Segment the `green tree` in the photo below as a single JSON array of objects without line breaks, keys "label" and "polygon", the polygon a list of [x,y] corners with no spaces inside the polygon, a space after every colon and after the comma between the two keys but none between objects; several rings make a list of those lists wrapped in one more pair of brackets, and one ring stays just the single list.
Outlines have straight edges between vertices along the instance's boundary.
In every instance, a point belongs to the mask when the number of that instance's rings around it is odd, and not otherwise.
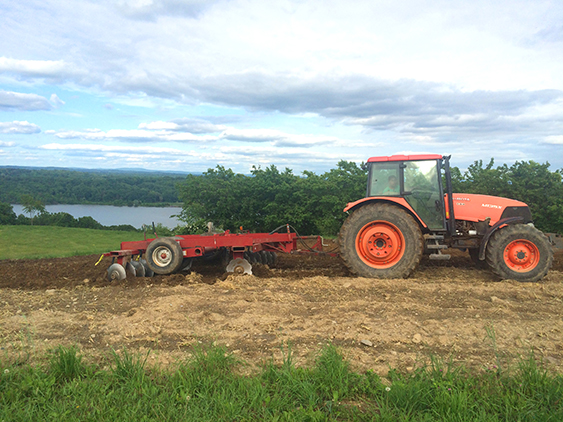
[{"label": "green tree", "polygon": [[507,173],[509,186],[508,193],[511,198],[520,200],[528,204],[534,217],[534,223],[540,230],[563,233],[563,185],[562,176],[560,171],[553,172],[549,171],[550,163],[541,164],[531,161],[521,161],[516,163],[509,168]]},{"label": "green tree", "polygon": [[39,214],[46,213],[45,207],[41,201],[34,198],[31,195],[25,194],[21,196],[20,201],[23,207],[23,211],[28,214],[30,219],[31,225],[33,225],[34,217]]},{"label": "green tree", "polygon": [[1,202],[0,203],[0,225],[15,225],[17,216],[13,210],[13,207],[9,204]]}]

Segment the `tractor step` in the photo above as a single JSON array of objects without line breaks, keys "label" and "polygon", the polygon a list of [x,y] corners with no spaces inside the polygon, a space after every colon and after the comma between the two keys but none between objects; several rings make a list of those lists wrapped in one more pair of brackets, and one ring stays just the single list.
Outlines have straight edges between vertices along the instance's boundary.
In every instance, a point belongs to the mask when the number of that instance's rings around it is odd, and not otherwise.
[{"label": "tractor step", "polygon": [[450,260],[451,256],[452,255],[447,254],[443,254],[439,253],[440,254],[430,254],[429,257],[430,260],[444,260],[442,261]]},{"label": "tractor step", "polygon": [[426,240],[444,240],[444,235],[434,234],[428,234],[424,236]]},{"label": "tractor step", "polygon": [[448,245],[442,244],[427,244],[426,247],[427,249],[432,250],[438,250],[447,249],[448,247]]}]

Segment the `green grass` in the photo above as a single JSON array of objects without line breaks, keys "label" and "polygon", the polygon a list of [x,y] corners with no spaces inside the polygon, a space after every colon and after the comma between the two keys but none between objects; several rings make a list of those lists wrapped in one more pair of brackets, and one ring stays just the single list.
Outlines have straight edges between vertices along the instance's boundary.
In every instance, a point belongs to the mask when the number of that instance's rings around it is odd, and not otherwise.
[{"label": "green grass", "polygon": [[0,360],[0,421],[207,421],[347,421],[563,421],[563,376],[549,373],[531,355],[512,370],[470,372],[463,367],[435,359],[408,374],[402,374],[392,369],[384,380],[371,372],[360,374],[351,370],[349,364],[334,346],[328,345],[321,350],[313,364],[308,368],[295,367],[288,351],[282,365],[266,363],[258,374],[240,375],[245,364],[221,347],[200,348],[188,359],[167,370],[146,367],[147,355],[134,355],[127,352],[113,353],[100,365],[87,365],[76,348],[56,347],[42,365],[8,363],[9,359]]},{"label": "green grass", "polygon": [[122,241],[143,240],[143,234],[136,232],[127,232],[45,226],[12,226],[0,225],[0,259],[31,259],[96,254],[118,249]]}]

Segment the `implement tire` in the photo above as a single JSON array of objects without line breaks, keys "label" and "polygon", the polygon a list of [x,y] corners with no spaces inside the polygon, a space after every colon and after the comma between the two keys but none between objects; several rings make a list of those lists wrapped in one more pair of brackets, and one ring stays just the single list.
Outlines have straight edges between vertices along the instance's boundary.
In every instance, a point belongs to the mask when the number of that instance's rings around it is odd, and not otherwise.
[{"label": "implement tire", "polygon": [[154,273],[164,275],[173,273],[179,270],[183,262],[183,255],[181,246],[172,238],[157,238],[150,243],[145,253],[145,258],[148,266]]},{"label": "implement tire", "polygon": [[378,203],[365,205],[353,212],[344,223],[340,231],[339,240],[341,255],[350,271],[361,276],[373,278],[407,278],[417,267],[423,254],[424,244],[422,233],[416,221],[407,212],[400,208],[389,204]]},{"label": "implement tire", "polygon": [[492,271],[502,279],[510,279],[522,282],[536,282],[543,278],[551,267],[553,259],[553,252],[544,234],[532,226],[521,224],[513,224],[500,229],[493,234],[487,246],[486,253],[486,261]]}]

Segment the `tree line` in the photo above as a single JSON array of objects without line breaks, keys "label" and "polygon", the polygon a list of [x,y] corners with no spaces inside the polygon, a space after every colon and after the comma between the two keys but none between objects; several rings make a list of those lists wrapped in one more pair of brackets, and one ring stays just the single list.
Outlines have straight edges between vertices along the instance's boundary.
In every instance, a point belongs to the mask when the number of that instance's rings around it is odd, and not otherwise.
[{"label": "tree line", "polygon": [[184,179],[184,175],[173,175],[133,173],[99,172],[90,172],[67,170],[8,168],[0,168],[0,202],[20,204],[22,195],[30,195],[47,205],[54,204],[96,204],[121,206],[156,205],[164,206],[179,202],[176,184]]}]

